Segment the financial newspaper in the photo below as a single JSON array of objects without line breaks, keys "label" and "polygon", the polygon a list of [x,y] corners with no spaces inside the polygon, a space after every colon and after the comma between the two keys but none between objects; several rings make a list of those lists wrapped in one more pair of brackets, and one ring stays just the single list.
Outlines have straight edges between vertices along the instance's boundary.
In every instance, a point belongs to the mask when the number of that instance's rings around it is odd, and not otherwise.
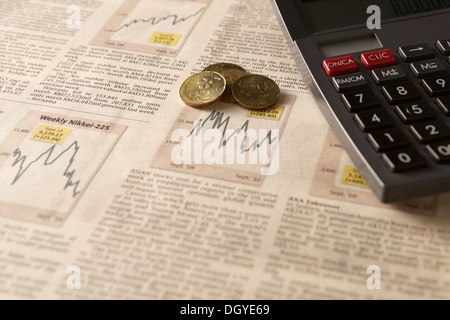
[{"label": "financial newspaper", "polygon": [[[5,299],[337,299],[450,299],[450,194],[442,194],[395,204],[381,204],[373,195],[324,120],[301,78],[268,0],[20,0],[0,2],[0,228],[0,298]],[[224,62],[239,65],[249,73],[266,75],[281,87],[281,98],[275,106],[263,111],[248,110],[232,103],[217,102],[204,108],[187,107],[180,98],[179,89],[185,79],[212,64]]]}]

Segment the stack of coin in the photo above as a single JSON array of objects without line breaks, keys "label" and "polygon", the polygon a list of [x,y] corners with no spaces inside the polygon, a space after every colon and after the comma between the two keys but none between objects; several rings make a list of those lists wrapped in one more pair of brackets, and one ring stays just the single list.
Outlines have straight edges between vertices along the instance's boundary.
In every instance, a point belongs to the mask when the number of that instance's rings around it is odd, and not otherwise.
[{"label": "stack of coin", "polygon": [[274,81],[267,77],[262,75],[249,74],[241,67],[235,64],[227,63],[218,63],[206,67],[203,71],[188,78],[182,85],[180,89],[180,95],[185,104],[194,107],[202,107],[207,106],[219,100],[226,103],[236,103],[245,108],[250,109],[265,109],[274,105],[278,102],[280,95],[280,90],[278,86]]}]

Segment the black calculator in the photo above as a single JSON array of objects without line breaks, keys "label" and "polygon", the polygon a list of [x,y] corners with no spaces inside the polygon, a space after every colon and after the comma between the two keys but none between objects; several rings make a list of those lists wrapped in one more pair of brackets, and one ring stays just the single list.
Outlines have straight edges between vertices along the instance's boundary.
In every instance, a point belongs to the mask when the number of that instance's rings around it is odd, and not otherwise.
[{"label": "black calculator", "polygon": [[284,30],[301,75],[308,86],[324,116],[361,174],[381,202],[393,202],[450,191],[450,4],[450,0],[388,0],[380,1],[368,0],[272,0],[273,7]]}]

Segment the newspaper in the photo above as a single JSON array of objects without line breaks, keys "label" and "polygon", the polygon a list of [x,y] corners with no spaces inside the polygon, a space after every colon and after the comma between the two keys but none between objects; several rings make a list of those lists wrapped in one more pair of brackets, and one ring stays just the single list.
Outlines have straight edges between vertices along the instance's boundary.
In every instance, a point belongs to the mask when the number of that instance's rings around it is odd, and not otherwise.
[{"label": "newspaper", "polygon": [[[268,0],[47,0],[0,1],[0,279],[0,299],[384,299],[450,299],[450,196],[444,194],[391,205],[382,204],[376,200],[325,122],[300,77]],[[268,111],[256,112],[221,102],[199,109],[185,106],[177,93],[184,80],[209,65],[221,62],[236,63],[251,73],[266,75],[278,83],[282,91],[279,103]]]}]

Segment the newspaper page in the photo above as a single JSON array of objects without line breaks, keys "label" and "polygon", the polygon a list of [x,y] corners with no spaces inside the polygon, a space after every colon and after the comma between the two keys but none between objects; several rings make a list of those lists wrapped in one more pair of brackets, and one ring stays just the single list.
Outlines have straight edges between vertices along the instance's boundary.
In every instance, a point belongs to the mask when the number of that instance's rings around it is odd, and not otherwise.
[{"label": "newspaper page", "polygon": [[[183,299],[450,299],[450,198],[448,193],[390,205],[382,204],[374,197],[322,117],[300,77],[272,8],[268,0],[21,0],[0,2],[0,251],[0,299]],[[282,96],[276,106],[258,113],[233,104],[218,102],[204,108],[190,108],[181,101],[178,90],[185,79],[220,61],[239,65],[250,73],[266,75],[279,84]]]}]

